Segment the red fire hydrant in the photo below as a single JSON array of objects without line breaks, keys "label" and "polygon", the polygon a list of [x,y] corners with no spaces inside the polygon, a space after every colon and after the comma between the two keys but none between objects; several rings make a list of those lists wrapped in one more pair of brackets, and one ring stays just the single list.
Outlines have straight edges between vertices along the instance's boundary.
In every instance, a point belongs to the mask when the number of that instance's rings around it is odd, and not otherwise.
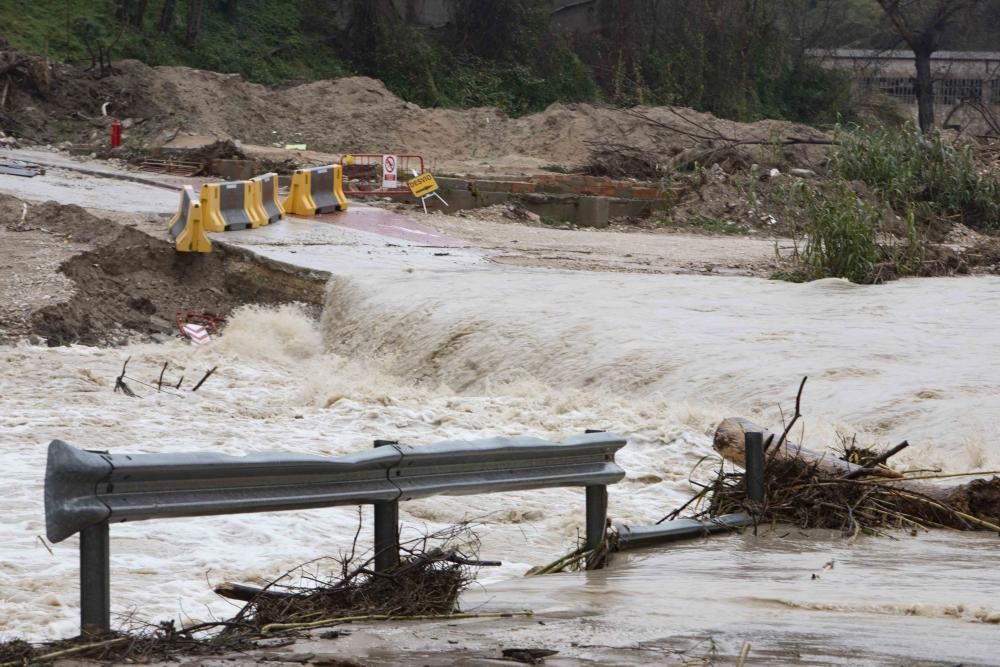
[{"label": "red fire hydrant", "polygon": [[121,123],[117,120],[113,120],[111,127],[111,134],[110,136],[111,148],[116,148],[121,145],[122,131]]}]

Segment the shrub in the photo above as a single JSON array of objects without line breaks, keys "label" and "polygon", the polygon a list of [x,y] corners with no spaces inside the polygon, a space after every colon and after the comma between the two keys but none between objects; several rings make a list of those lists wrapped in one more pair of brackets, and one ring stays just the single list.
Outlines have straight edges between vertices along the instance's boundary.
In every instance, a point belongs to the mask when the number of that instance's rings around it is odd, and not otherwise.
[{"label": "shrub", "polygon": [[971,147],[947,141],[939,134],[924,137],[912,125],[900,129],[881,126],[855,129],[839,133],[840,142],[832,157],[831,164],[833,173],[845,179],[862,181],[884,196],[897,212],[904,213],[916,206],[938,216],[956,217],[969,226],[982,229],[1000,229],[1000,173],[990,170],[980,171]]},{"label": "shrub", "polygon": [[878,208],[862,200],[846,183],[836,182],[831,188],[829,193],[822,193],[803,183],[793,190],[795,200],[804,210],[809,220],[803,250],[797,254],[807,280],[830,277],[841,277],[856,283],[871,282],[880,253],[877,242],[877,232],[881,225],[882,213]]}]

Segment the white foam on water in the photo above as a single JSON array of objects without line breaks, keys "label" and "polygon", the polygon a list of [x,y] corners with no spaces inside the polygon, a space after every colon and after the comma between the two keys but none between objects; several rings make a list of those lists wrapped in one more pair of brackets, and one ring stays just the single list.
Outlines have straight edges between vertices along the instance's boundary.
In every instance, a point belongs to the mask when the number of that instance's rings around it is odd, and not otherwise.
[{"label": "white foam on water", "polygon": [[[619,457],[630,477],[610,490],[616,518],[636,522],[655,521],[691,492],[686,473],[709,449],[710,418],[657,397],[634,404],[631,399],[556,388],[525,379],[491,395],[458,395],[447,388],[388,375],[374,359],[351,360],[325,351],[318,327],[295,305],[275,309],[245,308],[235,314],[224,336],[198,349],[183,341],[118,349],[17,347],[2,349],[7,372],[0,387],[5,408],[0,419],[0,445],[7,454],[9,485],[2,491],[10,520],[3,530],[5,568],[0,573],[0,635],[37,638],[70,635],[77,621],[76,537],[54,546],[51,556],[43,544],[42,485],[47,441],[58,438],[82,448],[130,452],[215,451],[234,455],[254,451],[291,451],[333,456],[371,447],[375,438],[391,438],[414,444],[505,435],[532,435],[558,439],[592,428],[613,428],[630,434],[630,444]],[[146,619],[176,616],[202,620],[231,613],[230,604],[212,595],[207,581],[264,581],[308,559],[349,548],[358,517],[354,509],[336,509],[118,524],[112,526],[113,600],[116,614],[133,608]],[[414,530],[434,531],[452,523],[474,519],[484,524],[483,551],[506,562],[500,571],[488,571],[486,581],[516,575],[571,546],[582,527],[583,494],[574,488],[426,500],[405,503],[402,520]],[[130,357],[127,383],[142,397],[134,400],[112,390],[125,358]],[[168,361],[167,384],[186,378],[180,391],[157,393],[154,386],[163,363]],[[187,390],[214,365],[219,368],[195,394]],[[370,545],[368,510],[362,542]]]},{"label": "white foam on water", "polygon": [[[503,435],[531,435],[559,439],[592,428],[621,432],[630,440],[618,457],[628,476],[609,490],[612,518],[637,524],[654,522],[692,495],[689,475],[700,459],[711,454],[711,435],[719,419],[739,413],[771,426],[781,422],[776,403],[790,409],[800,375],[810,374],[804,406],[807,445],[834,442],[837,430],[876,442],[908,437],[917,443],[907,461],[958,470],[999,465],[989,425],[999,415],[989,318],[1000,312],[1000,280],[924,281],[869,289],[832,283],[804,286],[726,279],[517,272],[436,274],[377,272],[334,280],[321,325],[296,306],[240,309],[223,336],[198,349],[183,341],[118,349],[2,347],[0,438],[9,480],[0,493],[9,518],[0,531],[0,637],[40,638],[73,635],[78,617],[76,537],[54,546],[51,555],[43,544],[42,482],[47,441],[58,437],[79,447],[141,452],[212,451],[235,454],[257,451],[291,451],[333,456],[369,448],[377,437],[415,444]],[[152,620],[176,616],[185,622],[227,617],[234,607],[211,593],[210,583],[266,581],[304,561],[349,549],[358,521],[354,508],[172,520],[112,526],[113,610]],[[583,492],[573,488],[432,499],[404,503],[401,516],[411,534],[474,518],[479,521],[483,555],[504,560],[504,567],[482,573],[481,583],[512,582],[528,567],[549,561],[573,544],[582,529]],[[950,605],[966,604],[967,614],[938,614],[930,601],[895,600],[885,609],[928,608],[931,615],[990,623],[996,608],[960,594]],[[113,393],[114,380],[129,355],[128,375],[153,385],[165,360],[169,383],[186,376],[179,397],[130,381],[140,399]],[[860,616],[887,611],[835,599],[823,603]],[[218,370],[196,394],[188,390],[209,368]],[[370,509],[365,509],[362,545],[370,544]],[[696,481],[712,474],[710,466],[694,473]]]},{"label": "white foam on water", "polygon": [[349,357],[378,357],[395,376],[444,385],[461,394],[494,393],[525,379],[555,388],[644,400],[658,395],[720,414],[743,414],[770,425],[782,424],[781,408],[791,411],[800,378],[809,376],[803,399],[804,437],[813,448],[838,443],[837,432],[864,442],[892,443],[907,439],[914,445],[897,462],[939,466],[947,470],[1000,467],[1000,448],[977,445],[1000,419],[1000,358],[994,333],[1000,305],[1000,278],[912,280],[877,286],[860,286],[836,279],[796,286],[753,279],[516,270],[447,272],[416,271],[401,281],[396,273],[371,271],[333,280],[323,327],[332,350]]}]

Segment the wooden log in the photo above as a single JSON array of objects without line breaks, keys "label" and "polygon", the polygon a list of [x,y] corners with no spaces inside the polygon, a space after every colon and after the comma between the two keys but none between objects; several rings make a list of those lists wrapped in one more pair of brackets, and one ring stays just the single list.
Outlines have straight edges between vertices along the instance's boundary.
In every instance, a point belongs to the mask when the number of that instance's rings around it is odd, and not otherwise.
[{"label": "wooden log", "polygon": [[226,598],[249,602],[256,599],[268,599],[275,600],[286,599],[295,595],[289,592],[264,589],[256,587],[228,582],[224,582],[215,587],[214,592],[219,595]]},{"label": "wooden log", "polygon": [[[818,452],[804,448],[797,444],[787,440],[775,451],[776,443],[780,435],[743,418],[728,418],[718,425],[715,435],[713,446],[724,458],[741,466],[745,465],[744,441],[746,432],[760,432],[765,443],[772,442],[766,456],[795,457],[809,463],[817,463],[831,474],[836,476],[860,473],[864,467],[838,459],[830,453]],[[902,477],[899,473],[885,468],[879,468],[871,475],[892,478]]]},{"label": "wooden log", "polygon": [[[919,516],[941,518],[941,509],[958,520],[949,523],[957,527],[997,529],[1000,524],[1000,477],[975,479],[963,484],[936,483],[905,479],[898,472],[880,468],[869,474],[881,479],[868,481],[905,494],[911,494],[910,502],[905,503],[909,512]],[[787,440],[777,450],[768,452],[768,457],[797,458],[805,463],[817,465],[819,470],[847,483],[859,483],[855,478],[870,473],[862,467],[836,458],[831,454],[807,449]],[[717,426],[713,446],[722,457],[740,466],[745,466],[744,436],[749,431],[761,432],[765,442],[776,435],[744,418],[728,418]],[[933,508],[934,501],[945,507]]]}]

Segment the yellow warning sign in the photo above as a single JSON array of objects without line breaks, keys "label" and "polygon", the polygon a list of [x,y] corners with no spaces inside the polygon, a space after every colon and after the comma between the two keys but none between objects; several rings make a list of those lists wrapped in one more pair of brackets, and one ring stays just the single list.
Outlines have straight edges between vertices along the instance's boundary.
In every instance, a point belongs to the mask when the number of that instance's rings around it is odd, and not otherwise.
[{"label": "yellow warning sign", "polygon": [[433,177],[430,173],[426,172],[408,181],[407,185],[415,197],[425,197],[433,193],[438,189],[438,185]]}]

